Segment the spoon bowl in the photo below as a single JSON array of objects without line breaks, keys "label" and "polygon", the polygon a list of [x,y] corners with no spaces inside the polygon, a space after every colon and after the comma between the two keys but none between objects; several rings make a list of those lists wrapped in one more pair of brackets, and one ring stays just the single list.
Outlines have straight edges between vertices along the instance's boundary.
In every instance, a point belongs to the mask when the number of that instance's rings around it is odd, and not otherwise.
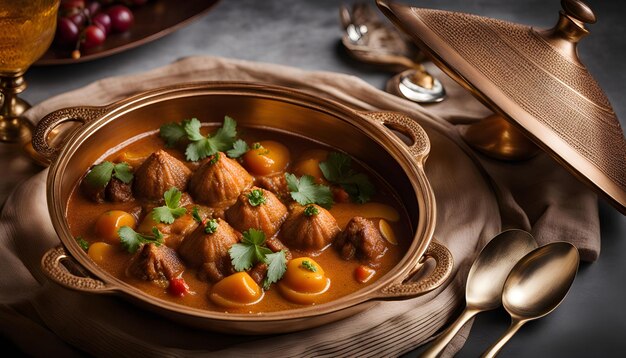
[{"label": "spoon bowl", "polygon": [[499,307],[502,302],[502,291],[506,280],[511,270],[522,257],[536,248],[537,244],[531,234],[525,231],[513,229],[502,232],[496,236],[483,248],[470,269],[468,276],[466,288],[466,308],[456,321],[445,331],[440,335],[426,351],[422,353],[422,357],[438,357],[445,347],[469,319],[478,313]]},{"label": "spoon bowl", "polygon": [[498,341],[487,350],[483,357],[494,357],[523,324],[529,321],[543,317],[553,311],[563,300],[567,294],[575,278],[579,262],[578,250],[571,244],[566,242],[556,242],[541,247],[529,253],[520,260],[511,271],[504,285],[502,296],[502,302],[504,307],[511,316],[512,320],[509,328]]}]

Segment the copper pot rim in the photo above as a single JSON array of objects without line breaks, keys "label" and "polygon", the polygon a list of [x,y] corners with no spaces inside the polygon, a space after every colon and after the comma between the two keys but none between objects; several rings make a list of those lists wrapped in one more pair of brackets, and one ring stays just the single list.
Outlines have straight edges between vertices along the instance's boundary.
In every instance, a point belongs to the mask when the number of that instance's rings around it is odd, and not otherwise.
[{"label": "copper pot rim", "polygon": [[[362,112],[336,101],[318,96],[312,93],[277,85],[254,82],[209,81],[184,83],[162,87],[142,92],[101,107],[78,106],[71,109],[98,110],[96,117],[68,136],[57,158],[52,162],[47,179],[47,200],[53,226],[63,245],[73,258],[91,274],[109,286],[101,293],[115,293],[130,296],[143,302],[171,312],[219,321],[256,321],[260,322],[294,320],[319,316],[341,310],[370,301],[401,299],[410,297],[384,295],[381,290],[412,276],[423,265],[426,251],[432,243],[436,219],[435,198],[423,168],[428,152],[416,158],[411,155],[402,141],[389,130],[385,133],[382,126],[364,118],[365,114],[378,112]],[[72,237],[65,216],[65,204],[59,200],[61,184],[59,180],[65,167],[71,164],[71,156],[85,141],[92,132],[130,111],[155,103],[183,97],[192,97],[202,95],[224,95],[245,96],[285,102],[324,113],[345,121],[349,119],[351,124],[358,123],[357,130],[364,130],[367,136],[379,142],[369,134],[382,131],[397,153],[401,154],[399,164],[407,176],[413,175],[414,180],[410,180],[418,203],[420,217],[410,246],[401,260],[386,274],[370,285],[350,294],[326,303],[293,309],[255,314],[243,313],[227,313],[189,307],[152,296],[113,276],[92,262]],[[387,144],[378,142],[382,147],[389,151]],[[446,277],[452,269],[450,261]]]}]

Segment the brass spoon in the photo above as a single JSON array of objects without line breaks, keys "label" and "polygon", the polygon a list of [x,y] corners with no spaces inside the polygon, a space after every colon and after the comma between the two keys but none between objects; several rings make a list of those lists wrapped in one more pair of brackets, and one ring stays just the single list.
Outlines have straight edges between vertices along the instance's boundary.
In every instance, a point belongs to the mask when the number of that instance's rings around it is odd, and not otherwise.
[{"label": "brass spoon", "polygon": [[515,333],[528,321],[543,317],[551,312],[562,302],[573,282],[577,272],[579,261],[578,251],[572,244],[565,242],[556,242],[541,247],[524,256],[519,263],[515,265],[505,283],[502,298],[503,305],[511,316],[511,324],[507,331],[481,356],[488,358],[494,357]]},{"label": "brass spoon", "polygon": [[469,319],[481,312],[498,308],[501,304],[503,286],[511,270],[522,257],[536,248],[537,244],[532,236],[525,230],[506,230],[493,238],[482,250],[470,269],[466,287],[466,307],[457,320],[440,335],[426,351],[422,353],[421,357],[438,357],[446,346]]}]

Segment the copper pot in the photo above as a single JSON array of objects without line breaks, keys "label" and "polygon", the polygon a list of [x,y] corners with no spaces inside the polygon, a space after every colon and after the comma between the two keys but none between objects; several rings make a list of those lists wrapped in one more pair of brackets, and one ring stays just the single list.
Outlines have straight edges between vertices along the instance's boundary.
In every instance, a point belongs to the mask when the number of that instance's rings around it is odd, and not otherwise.
[{"label": "copper pot", "polygon": [[[294,331],[322,325],[360,312],[380,300],[407,299],[421,295],[442,285],[451,273],[453,263],[451,254],[446,248],[432,240],[435,223],[435,197],[423,169],[430,147],[426,132],[412,120],[398,113],[360,112],[341,104],[306,93],[281,87],[257,84],[224,82],[207,82],[172,86],[145,92],[104,107],[75,107],[58,110],[44,117],[35,130],[32,144],[38,152],[52,161],[47,180],[47,200],[52,223],[63,245],[46,253],[42,259],[43,270],[52,281],[71,289],[92,293],[115,293],[131,299],[144,307],[184,323],[221,332],[249,334],[264,334]],[[414,231],[414,238],[407,252],[392,270],[372,284],[358,291],[328,303],[291,310],[251,315],[216,312],[192,308],[155,298],[105,272],[88,257],[72,237],[65,214],[66,207],[71,191],[91,164],[137,134],[158,130],[161,125],[180,118],[202,117],[206,113],[227,114],[237,119],[240,126],[269,128],[307,137],[345,151],[383,176],[403,201]],[[48,139],[51,132],[61,124],[71,120],[83,124],[69,135],[62,146],[56,147]],[[430,257],[436,261],[435,270],[419,281],[409,281]],[[89,275],[81,276],[67,269],[67,261],[79,264]],[[412,143],[408,145],[394,135],[390,128],[405,134]]]}]

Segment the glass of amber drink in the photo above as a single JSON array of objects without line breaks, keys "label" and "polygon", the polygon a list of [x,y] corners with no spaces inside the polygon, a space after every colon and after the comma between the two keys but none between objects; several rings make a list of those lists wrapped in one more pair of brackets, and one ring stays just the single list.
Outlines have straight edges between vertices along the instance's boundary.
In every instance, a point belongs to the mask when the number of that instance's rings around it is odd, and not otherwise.
[{"label": "glass of amber drink", "polygon": [[27,87],[23,77],[26,71],[37,59],[43,55],[52,42],[55,32],[59,0],[0,0],[0,92],[2,96],[0,107],[0,142],[15,142],[23,140],[25,136],[30,136],[30,123],[19,116],[31,106],[17,96]]}]

